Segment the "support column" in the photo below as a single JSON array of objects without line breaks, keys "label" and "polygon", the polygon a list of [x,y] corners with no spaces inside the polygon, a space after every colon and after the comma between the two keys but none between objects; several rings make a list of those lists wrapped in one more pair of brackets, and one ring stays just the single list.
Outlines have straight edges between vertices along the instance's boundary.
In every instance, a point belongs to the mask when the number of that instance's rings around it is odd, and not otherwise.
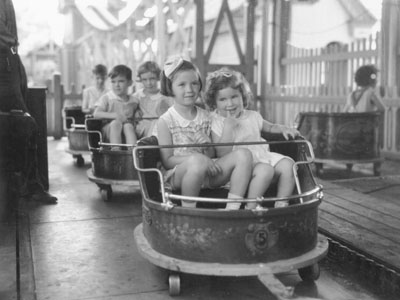
[{"label": "support column", "polygon": [[270,74],[271,70],[271,49],[272,51],[271,42],[271,33],[269,24],[270,22],[270,8],[272,5],[272,0],[264,0],[261,6],[262,12],[261,37],[259,59],[258,63],[260,76],[259,75],[260,80],[259,84],[260,88],[260,111],[265,119],[269,119],[270,117],[269,113],[272,106],[268,98],[268,93],[269,95],[271,84],[270,86],[271,80]]},{"label": "support column", "polygon": [[385,87],[392,87],[399,86],[400,78],[400,31],[398,30],[400,26],[400,2],[397,0],[383,0],[382,5],[381,32],[380,47],[381,51],[380,55],[381,59],[380,69],[385,71],[381,73],[381,85]]},{"label": "support column", "polygon": [[166,37],[167,36],[166,29],[166,25],[165,16],[163,11],[164,5],[162,0],[156,0],[157,9],[157,13],[155,17],[155,37],[157,41],[157,62],[162,69],[164,63],[166,59],[166,52],[167,48]]},{"label": "support column", "polygon": [[201,75],[203,79],[205,79],[207,70],[205,65],[204,46],[204,0],[195,0],[194,2],[196,6],[196,17],[195,26],[194,51],[195,49],[194,58],[194,62],[199,69]]}]

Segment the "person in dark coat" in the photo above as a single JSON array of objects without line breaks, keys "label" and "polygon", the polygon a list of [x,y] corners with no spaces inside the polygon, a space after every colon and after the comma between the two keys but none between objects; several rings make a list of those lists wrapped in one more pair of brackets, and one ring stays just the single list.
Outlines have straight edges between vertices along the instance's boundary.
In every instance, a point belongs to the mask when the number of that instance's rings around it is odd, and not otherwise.
[{"label": "person in dark coat", "polygon": [[0,0],[0,112],[4,114],[9,114],[14,117],[9,119],[13,122],[11,132],[0,132],[2,135],[6,134],[9,138],[9,145],[3,145],[0,147],[8,147],[13,146],[12,151],[6,151],[7,154],[12,156],[12,161],[20,167],[19,170],[22,174],[22,195],[30,200],[37,201],[48,204],[57,204],[57,198],[46,191],[42,183],[38,170],[37,145],[38,127],[36,121],[30,115],[26,105],[27,93],[27,78],[24,67],[18,54],[18,39],[16,19],[12,0]]}]

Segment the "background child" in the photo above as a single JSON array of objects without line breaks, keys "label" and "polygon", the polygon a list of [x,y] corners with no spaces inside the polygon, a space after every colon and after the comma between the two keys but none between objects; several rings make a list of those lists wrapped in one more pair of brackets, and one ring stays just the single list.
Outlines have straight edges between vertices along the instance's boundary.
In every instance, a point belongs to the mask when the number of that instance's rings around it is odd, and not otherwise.
[{"label": "background child", "polygon": [[[169,107],[173,105],[173,99],[165,96],[160,93],[159,84],[161,71],[156,62],[151,61],[147,61],[140,65],[137,72],[137,76],[139,80],[143,85],[143,89],[138,90],[134,95],[139,104],[139,117],[146,118],[157,118],[169,109]],[[145,119],[139,121],[136,127],[136,133],[138,137],[150,136],[153,132],[153,126],[157,123],[157,119],[152,120],[150,119]]]},{"label": "background child", "polygon": [[[214,188],[225,184],[231,180],[229,198],[240,199],[245,195],[251,172],[251,155],[248,150],[234,151],[216,160],[211,159],[214,153],[213,148],[209,147],[184,147],[180,148],[161,149],[161,159],[165,169],[164,178],[166,182],[173,190],[180,189],[183,196],[198,196],[202,187]],[[166,62],[161,77],[161,94],[174,98],[174,105],[158,119],[157,134],[160,145],[201,144],[210,142],[210,125],[209,113],[195,104],[202,87],[201,77],[197,69],[192,63],[181,58],[176,58]],[[189,207],[196,207],[195,202],[183,201],[182,206]],[[227,208],[238,208],[241,203],[228,203]]]},{"label": "background child", "polygon": [[137,140],[133,122],[133,117],[138,105],[132,95],[128,95],[128,90],[132,83],[132,72],[130,68],[124,65],[117,65],[110,71],[109,76],[111,80],[111,86],[112,90],[108,92],[99,99],[94,112],[94,117],[113,120],[102,128],[103,135],[112,143],[121,144],[122,142],[122,134],[125,138],[126,144],[135,144]]},{"label": "background child", "polygon": [[101,64],[98,64],[93,68],[92,73],[94,77],[95,81],[95,85],[88,87],[83,90],[83,95],[82,112],[90,114],[93,114],[95,107],[96,103],[100,97],[108,92],[108,89],[104,86],[107,78],[107,67]]},{"label": "background child", "polygon": [[[274,133],[282,133],[286,139],[299,134],[295,129],[271,123],[263,119],[258,112],[245,109],[249,104],[252,96],[249,85],[241,73],[225,68],[223,68],[210,74],[207,78],[206,99],[206,103],[213,111],[211,115],[212,119],[212,142],[250,142],[265,141],[261,136],[262,131]],[[253,169],[247,197],[254,198],[263,196],[273,179],[278,180],[278,186],[277,197],[284,197],[292,194],[295,184],[294,176],[292,167],[294,162],[291,158],[269,151],[269,147],[266,143],[265,145],[250,145],[223,147],[216,147],[217,157],[221,157],[233,150],[244,147],[250,150],[253,155]],[[276,202],[276,206],[287,206],[288,202]],[[255,208],[257,204],[248,204],[247,208]]]},{"label": "background child", "polygon": [[357,85],[357,89],[349,94],[347,99],[346,104],[343,110],[345,112],[364,112],[377,111],[384,112],[385,110],[384,104],[376,92],[377,76],[378,71],[376,67],[372,65],[364,65],[357,69],[355,76],[355,81]]}]

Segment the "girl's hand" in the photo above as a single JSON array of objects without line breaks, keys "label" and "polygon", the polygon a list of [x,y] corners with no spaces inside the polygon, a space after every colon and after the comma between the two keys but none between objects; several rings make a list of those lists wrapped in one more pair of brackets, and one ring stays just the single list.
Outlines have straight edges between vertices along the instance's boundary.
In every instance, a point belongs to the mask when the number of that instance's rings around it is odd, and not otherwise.
[{"label": "girl's hand", "polygon": [[222,169],[221,166],[220,166],[212,160],[210,158],[207,172],[208,176],[213,177],[221,173],[222,173]]},{"label": "girl's hand", "polygon": [[116,120],[120,121],[122,123],[126,123],[128,120],[126,116],[122,114],[117,114]]},{"label": "girl's hand", "polygon": [[203,132],[199,132],[201,131],[197,132],[196,133],[194,136],[194,143],[198,144],[202,144],[211,143],[211,141],[210,137]]},{"label": "girl's hand", "polygon": [[231,132],[238,126],[239,126],[239,123],[237,119],[229,117],[227,117],[226,119],[225,117],[224,124],[224,128],[225,128]]},{"label": "girl's hand", "polygon": [[280,127],[283,135],[287,141],[288,141],[290,136],[293,140],[297,135],[298,137],[300,134],[298,130],[294,128],[283,126],[281,125]]}]

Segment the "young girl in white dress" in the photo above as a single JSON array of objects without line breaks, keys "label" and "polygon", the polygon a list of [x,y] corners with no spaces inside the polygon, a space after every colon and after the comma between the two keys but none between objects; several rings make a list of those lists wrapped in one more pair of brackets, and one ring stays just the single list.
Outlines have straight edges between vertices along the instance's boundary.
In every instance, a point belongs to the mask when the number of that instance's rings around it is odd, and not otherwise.
[{"label": "young girl in white dress", "polygon": [[[164,169],[164,181],[173,190],[181,190],[182,195],[189,196],[198,196],[201,188],[215,188],[231,182],[228,198],[233,199],[242,199],[245,194],[251,176],[252,162],[251,153],[245,149],[233,151],[217,159],[212,159],[214,152],[213,147],[184,147],[180,148],[161,148],[161,159]],[[162,94],[174,98],[174,104],[167,112],[160,116],[157,125],[157,136],[160,145],[203,144],[211,142],[210,135],[211,124],[209,116],[209,112],[195,105],[196,100],[200,94],[202,83],[200,75],[196,67],[190,62],[180,57],[166,61],[160,80]],[[182,201],[182,207],[196,207],[196,202]],[[227,204],[227,209],[237,209],[240,203],[232,202]]]},{"label": "young girl in white dress", "polygon": [[[282,133],[287,140],[290,137],[294,137],[299,134],[297,130],[286,126],[271,123],[263,119],[258,112],[246,109],[250,101],[252,96],[248,82],[244,78],[242,74],[233,70],[227,68],[223,68],[210,74],[207,78],[205,101],[212,111],[212,138],[213,142],[229,143],[266,141],[261,136],[261,132]],[[268,144],[260,144],[256,145],[243,145],[216,147],[217,157],[221,157],[238,148],[246,148],[250,150],[253,155],[253,161],[252,178],[250,182],[247,197],[252,198],[262,197],[273,180],[277,180],[277,197],[283,197],[292,195],[295,184],[293,169],[294,160],[278,153],[270,152]],[[277,201],[275,207],[282,207],[288,205],[287,201]],[[256,207],[255,203],[249,203],[245,208],[252,209]]]}]

